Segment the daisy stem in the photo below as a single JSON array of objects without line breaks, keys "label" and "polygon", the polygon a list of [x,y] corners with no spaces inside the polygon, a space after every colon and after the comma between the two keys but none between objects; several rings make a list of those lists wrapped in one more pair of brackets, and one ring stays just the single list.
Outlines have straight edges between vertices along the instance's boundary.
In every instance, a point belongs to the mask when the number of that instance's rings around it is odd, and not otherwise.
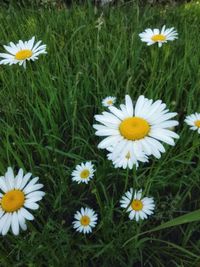
[{"label": "daisy stem", "polygon": [[127,168],[126,173],[125,183],[124,192],[126,191],[128,184],[129,172],[129,168]]},{"label": "daisy stem", "polygon": [[137,246],[139,234],[140,234],[141,225],[141,221],[139,221],[138,225],[137,223],[136,232],[136,239],[135,237],[136,246]]},{"label": "daisy stem", "polygon": [[138,185],[137,176],[136,172],[137,170],[135,166],[134,165],[133,172],[133,188],[136,189]]},{"label": "daisy stem", "polygon": [[98,204],[100,208],[102,214],[103,208],[100,196],[97,188],[96,186],[93,182],[91,183],[93,188],[92,192],[95,196]]},{"label": "daisy stem", "polygon": [[193,146],[195,150],[198,148],[199,148],[199,137],[200,136],[196,135],[193,141]]},{"label": "daisy stem", "polygon": [[191,147],[193,148],[190,150],[189,159],[191,162],[194,157],[195,153],[195,152],[199,147],[199,138],[200,137],[196,136],[193,138],[192,145]]}]

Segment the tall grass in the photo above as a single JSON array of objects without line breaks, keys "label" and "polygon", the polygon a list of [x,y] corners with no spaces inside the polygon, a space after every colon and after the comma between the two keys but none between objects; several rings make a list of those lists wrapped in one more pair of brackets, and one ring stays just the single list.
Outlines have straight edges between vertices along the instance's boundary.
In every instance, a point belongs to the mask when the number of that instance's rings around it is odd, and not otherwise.
[{"label": "tall grass", "polygon": [[[2,176],[8,165],[17,169],[21,167],[39,177],[45,185],[46,195],[39,211],[35,213],[36,220],[28,224],[28,231],[15,238],[10,234],[1,238],[0,251],[0,266],[27,266],[31,267],[48,266],[131,266],[165,267],[170,266],[195,266],[200,260],[200,252],[198,211],[185,219],[184,215],[200,208],[199,203],[200,144],[198,133],[190,131],[183,121],[185,115],[199,111],[200,83],[200,52],[199,48],[200,38],[199,30],[200,16],[200,5],[190,4],[177,8],[149,8],[141,9],[132,3],[119,7],[94,11],[92,6],[79,7],[75,6],[68,10],[41,11],[28,9],[0,9],[0,45],[3,52],[3,45],[11,41],[28,40],[34,35],[48,46],[48,54],[40,57],[37,62],[29,63],[26,70],[17,66],[0,66],[0,172]],[[176,130],[181,136],[175,147],[166,147],[167,152],[158,160],[152,159],[149,164],[141,165],[137,172],[114,169],[111,163],[107,161],[105,153],[96,149],[100,138],[95,137],[92,127],[94,114],[102,111],[101,100],[108,95],[116,95],[119,103],[123,102],[126,92],[135,100],[141,93],[155,100],[159,98],[166,102],[170,110],[179,112],[180,125]],[[127,215],[119,207],[119,200],[124,192],[133,185],[138,189],[143,188],[147,195],[155,197],[156,204],[155,214],[149,219],[138,224],[129,220]],[[156,46],[148,47],[139,41],[138,34],[148,27],[159,27],[164,24],[175,27],[179,33],[179,40],[166,44],[160,49]],[[96,210],[99,216],[98,225],[91,235],[86,237],[74,232],[71,225],[75,211],[82,206],[88,206]],[[76,164],[90,159],[95,163],[97,170],[94,180],[88,185],[77,185],[71,181],[71,172]],[[128,184],[124,183],[128,174]]]}]

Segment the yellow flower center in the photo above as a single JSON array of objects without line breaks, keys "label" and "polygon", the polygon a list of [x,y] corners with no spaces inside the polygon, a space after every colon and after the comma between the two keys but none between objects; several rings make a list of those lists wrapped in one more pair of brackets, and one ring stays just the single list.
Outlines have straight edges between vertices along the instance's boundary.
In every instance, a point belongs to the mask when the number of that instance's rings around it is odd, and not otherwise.
[{"label": "yellow flower center", "polygon": [[84,215],[84,217],[83,215],[80,221],[81,225],[86,226],[88,226],[90,222],[90,218],[88,216]]},{"label": "yellow flower center", "polygon": [[162,34],[156,34],[158,35],[154,35],[151,37],[152,41],[156,42],[165,41],[166,40],[166,36],[165,36]]},{"label": "yellow flower center", "polygon": [[199,128],[200,128],[200,120],[196,120],[198,121],[195,121],[195,126]]},{"label": "yellow flower center", "polygon": [[16,53],[15,58],[15,59],[20,60],[24,60],[31,57],[33,54],[34,53],[30,50],[26,49],[22,50],[21,50]]},{"label": "yellow flower center", "polygon": [[112,105],[113,103],[113,101],[112,100],[108,100],[107,103],[108,105]]},{"label": "yellow flower center", "polygon": [[147,121],[142,118],[136,117],[131,117],[122,121],[119,127],[119,130],[122,136],[127,139],[130,140],[138,140],[143,138],[148,135],[148,134],[150,130],[150,126]]},{"label": "yellow flower center", "polygon": [[2,197],[1,204],[2,209],[7,212],[12,212],[16,211],[22,207],[24,203],[25,199],[24,193],[22,191],[18,190],[12,190],[8,192]]},{"label": "yellow flower center", "polygon": [[90,173],[88,169],[83,170],[80,174],[80,177],[83,179],[89,178],[87,177],[91,174]]},{"label": "yellow flower center", "polygon": [[138,200],[136,199],[132,201],[131,206],[133,210],[138,211],[142,210],[143,208],[143,204],[141,200]]}]

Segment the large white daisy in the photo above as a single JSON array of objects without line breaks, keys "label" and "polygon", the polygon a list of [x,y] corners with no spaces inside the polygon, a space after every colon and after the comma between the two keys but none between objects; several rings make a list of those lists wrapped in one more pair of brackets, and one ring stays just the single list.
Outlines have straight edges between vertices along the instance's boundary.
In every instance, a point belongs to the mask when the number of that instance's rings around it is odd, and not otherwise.
[{"label": "large white daisy", "polygon": [[139,219],[147,219],[148,215],[154,214],[153,213],[155,206],[153,198],[150,198],[146,197],[142,198],[142,190],[137,191],[133,192],[133,188],[132,188],[128,191],[127,191],[120,201],[120,206],[125,209],[129,213],[129,217],[132,221],[133,220],[139,221]]},{"label": "large white daisy", "polygon": [[131,151],[135,152],[136,159],[139,159],[144,152],[147,156],[152,155],[157,158],[161,158],[161,153],[165,153],[165,149],[160,141],[173,146],[175,145],[174,139],[180,138],[174,131],[169,130],[169,128],[178,125],[178,121],[170,119],[177,115],[177,113],[171,112],[167,109],[165,104],[160,100],[154,102],[142,96],[139,97],[134,107],[131,99],[129,95],[126,95],[125,100],[125,105],[120,105],[120,109],[113,107],[109,107],[109,112],[103,112],[102,115],[95,115],[95,120],[102,124],[94,124],[93,127],[97,130],[95,135],[106,137],[104,140],[99,143],[98,148],[103,149],[108,149],[113,148],[112,155],[112,160],[114,161],[122,155],[127,155]]},{"label": "large white daisy", "polygon": [[12,41],[8,46],[4,45],[4,47],[8,53],[0,53],[0,64],[10,64],[8,65],[16,64],[23,65],[25,69],[26,65],[26,61],[28,61],[32,60],[33,61],[37,60],[39,55],[42,54],[46,54],[46,45],[40,45],[42,41],[38,41],[35,45],[34,43],[35,41],[35,37],[33,37],[28,41],[24,41],[18,40],[20,41],[16,44],[15,45]]},{"label": "large white daisy", "polygon": [[195,112],[197,113],[186,116],[185,122],[190,126],[191,126],[190,129],[195,131],[196,129],[197,131],[200,135],[200,113]]},{"label": "large white daisy", "polygon": [[76,166],[76,168],[72,173],[72,180],[77,182],[78,184],[83,183],[89,184],[88,183],[94,176],[94,172],[96,171],[93,164],[91,162],[87,162],[85,163],[81,163],[81,164]]},{"label": "large white daisy", "polygon": [[148,28],[143,32],[139,34],[140,37],[142,42],[146,42],[148,46],[156,43],[158,43],[158,46],[161,47],[163,43],[167,43],[167,41],[172,41],[178,38],[178,34],[176,30],[174,30],[174,27],[166,29],[166,26],[164,25],[161,30],[157,29],[153,29],[153,30]]},{"label": "large white daisy", "polygon": [[85,234],[92,232],[92,228],[93,228],[96,226],[97,222],[97,215],[94,211],[93,209],[87,208],[81,208],[81,210],[76,212],[75,216],[74,214],[75,221],[72,222],[73,226],[73,228],[77,231],[81,233],[82,232]]},{"label": "large white daisy", "polygon": [[34,218],[33,216],[27,209],[35,210],[39,208],[37,202],[41,200],[45,194],[44,192],[39,190],[43,187],[43,184],[36,183],[40,177],[36,177],[30,180],[32,174],[28,173],[23,177],[23,171],[21,168],[15,178],[12,168],[8,167],[7,171],[4,176],[0,177],[0,191],[1,189],[0,198],[0,232],[2,235],[6,235],[10,228],[11,228],[14,235],[18,235],[21,227],[22,231],[27,229],[26,220],[33,220]]}]

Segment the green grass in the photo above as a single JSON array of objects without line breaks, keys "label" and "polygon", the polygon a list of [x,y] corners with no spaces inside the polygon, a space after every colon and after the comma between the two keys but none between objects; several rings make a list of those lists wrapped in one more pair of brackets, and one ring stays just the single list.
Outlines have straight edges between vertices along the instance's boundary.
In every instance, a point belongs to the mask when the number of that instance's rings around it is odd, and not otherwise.
[{"label": "green grass", "polygon": [[[200,93],[200,57],[199,42],[200,6],[193,4],[176,8],[149,8],[141,9],[131,3],[120,7],[95,11],[92,7],[73,7],[69,10],[55,10],[49,11],[5,9],[0,9],[0,48],[3,53],[3,45],[11,41],[28,40],[34,35],[47,45],[48,55],[40,57],[37,62],[29,63],[26,70],[18,66],[0,66],[0,175],[4,174],[8,165],[17,170],[21,167],[39,177],[45,188],[46,195],[41,204],[39,211],[34,212],[35,221],[28,223],[28,230],[16,237],[11,234],[0,238],[0,266],[27,266],[31,267],[50,266],[97,266],[108,267],[112,266],[133,267],[175,267],[197,266],[200,261],[200,247],[199,212],[179,219],[174,219],[200,208],[199,185],[200,167],[198,163],[200,158],[199,139],[197,132],[193,132],[183,123],[184,115],[200,111],[199,103]],[[175,147],[166,147],[167,152],[158,160],[152,158],[149,164],[141,165],[136,172],[114,169],[111,163],[107,161],[105,152],[96,149],[100,138],[96,137],[92,127],[94,114],[102,112],[101,100],[108,95],[116,95],[119,103],[123,102],[126,92],[135,100],[141,93],[155,100],[159,98],[165,102],[171,111],[178,111],[180,124],[176,130],[181,136]],[[132,186],[144,189],[147,195],[155,197],[156,205],[155,214],[149,219],[138,224],[129,220],[128,215],[119,208],[119,200],[125,191]],[[164,24],[175,27],[179,33],[179,40],[164,45],[160,50],[157,46],[148,47],[138,39],[138,34],[148,27],[159,27]],[[82,206],[88,206],[96,210],[99,216],[98,225],[90,236],[86,237],[73,231],[71,224],[74,213]],[[95,163],[97,170],[94,180],[88,185],[79,185],[71,182],[71,173],[76,164],[90,159]],[[98,30],[99,17],[103,23]],[[124,183],[128,174],[128,184]]]}]

